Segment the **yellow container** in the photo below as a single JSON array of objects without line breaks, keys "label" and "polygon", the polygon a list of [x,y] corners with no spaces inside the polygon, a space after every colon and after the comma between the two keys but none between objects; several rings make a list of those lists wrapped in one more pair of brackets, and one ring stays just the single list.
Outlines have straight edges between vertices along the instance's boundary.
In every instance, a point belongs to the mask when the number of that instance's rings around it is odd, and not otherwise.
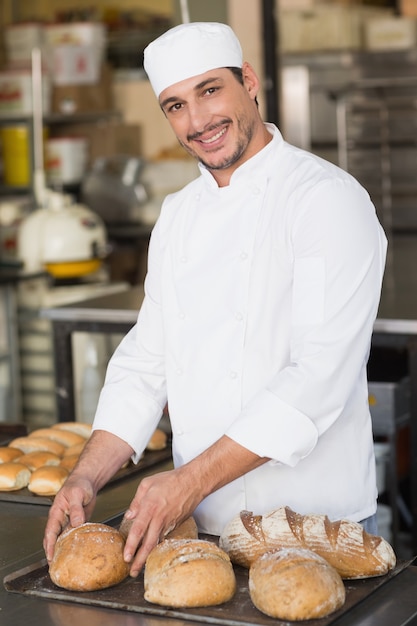
[{"label": "yellow container", "polygon": [[14,125],[12,126],[3,126],[1,129],[1,138],[2,154],[4,177],[4,184],[13,186],[28,186],[30,183],[31,159],[30,152],[30,146],[29,129],[27,125]]}]

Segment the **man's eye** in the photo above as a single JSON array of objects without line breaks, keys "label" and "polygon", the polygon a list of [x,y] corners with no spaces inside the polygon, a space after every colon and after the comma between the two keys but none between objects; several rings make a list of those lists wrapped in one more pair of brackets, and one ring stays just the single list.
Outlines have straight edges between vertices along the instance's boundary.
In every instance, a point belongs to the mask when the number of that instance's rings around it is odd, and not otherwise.
[{"label": "man's eye", "polygon": [[168,110],[170,112],[174,112],[180,110],[182,108],[182,104],[180,103],[176,103],[172,105],[171,105]]}]

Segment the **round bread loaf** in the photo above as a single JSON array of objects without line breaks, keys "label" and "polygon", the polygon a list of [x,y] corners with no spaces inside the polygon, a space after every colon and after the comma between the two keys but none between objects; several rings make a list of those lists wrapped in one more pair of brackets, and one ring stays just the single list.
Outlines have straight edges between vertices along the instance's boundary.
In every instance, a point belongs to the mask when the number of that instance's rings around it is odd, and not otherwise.
[{"label": "round bread loaf", "polygon": [[128,576],[130,567],[123,559],[124,539],[118,530],[105,524],[88,522],[78,527],[70,528],[62,533],[57,540],[53,557],[49,567],[49,573],[52,581],[58,586],[73,591],[90,591],[102,589],[118,584]]},{"label": "round bread loaf", "polygon": [[20,449],[24,454],[36,451],[49,451],[59,456],[63,455],[65,450],[65,446],[57,442],[45,437],[26,436],[16,438],[9,443],[9,446],[15,448]]},{"label": "round bread loaf", "polygon": [[152,435],[146,447],[147,450],[152,451],[161,450],[167,448],[167,434],[161,429],[157,428]]},{"label": "round bread loaf", "polygon": [[68,448],[76,444],[85,443],[85,438],[78,434],[74,432],[56,429],[52,428],[43,428],[37,429],[30,433],[29,437],[45,437],[54,441],[56,441]]},{"label": "round bread loaf", "polygon": [[148,602],[169,607],[197,607],[219,605],[231,599],[236,591],[236,581],[234,571],[228,555],[215,544],[211,542],[197,539],[168,539],[163,541],[152,550],[147,559],[144,574],[144,597]]},{"label": "round bread loaf", "polygon": [[290,548],[267,553],[257,558],[250,567],[249,574],[249,591],[251,599],[258,610],[274,618],[282,620],[304,620],[322,618],[342,607],[345,601],[345,588],[339,573],[321,557],[313,552],[304,549]]},{"label": "round bread loaf", "polygon": [[52,428],[60,430],[69,431],[77,434],[83,436],[86,440],[90,437],[92,430],[92,425],[87,423],[72,421],[66,422],[60,422],[53,425]]},{"label": "round bread loaf", "polygon": [[66,468],[59,466],[45,466],[37,468],[31,475],[28,485],[29,490],[37,495],[48,496],[52,496],[56,495],[68,476],[69,472]]},{"label": "round bread loaf", "polygon": [[20,449],[9,447],[11,446],[4,446],[0,447],[0,463],[3,463],[10,462],[16,459],[21,456],[22,456],[22,452]]},{"label": "round bread loaf", "polygon": [[59,465],[61,461],[61,457],[51,452],[45,451],[37,451],[24,454],[18,457],[18,462],[24,464],[32,471],[44,466],[54,466]]},{"label": "round bread loaf", "polygon": [[15,491],[23,488],[27,486],[31,476],[31,472],[27,466],[16,461],[11,461],[0,464],[0,491]]}]

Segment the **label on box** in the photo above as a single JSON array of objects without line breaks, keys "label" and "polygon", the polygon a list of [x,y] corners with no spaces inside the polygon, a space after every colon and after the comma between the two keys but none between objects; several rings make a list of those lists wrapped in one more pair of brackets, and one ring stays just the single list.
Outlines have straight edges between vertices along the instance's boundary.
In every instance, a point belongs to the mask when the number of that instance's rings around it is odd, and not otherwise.
[{"label": "label on box", "polygon": [[56,46],[52,46],[49,50],[50,67],[53,84],[60,86],[80,84],[93,84],[99,82],[100,72],[100,62],[98,58],[96,49],[93,46],[60,45]]}]

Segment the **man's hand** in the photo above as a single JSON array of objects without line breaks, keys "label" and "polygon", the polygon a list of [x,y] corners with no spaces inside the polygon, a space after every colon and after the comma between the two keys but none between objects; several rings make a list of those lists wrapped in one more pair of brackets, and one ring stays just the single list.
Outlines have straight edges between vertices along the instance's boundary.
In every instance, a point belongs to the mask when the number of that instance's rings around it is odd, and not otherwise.
[{"label": "man's hand", "polygon": [[59,492],[56,496],[49,513],[47,524],[45,531],[43,545],[48,563],[52,559],[57,538],[64,528],[69,525],[74,527],[82,524],[89,519],[94,507],[96,497],[91,483],[87,480],[79,478],[75,475],[68,478]]}]

